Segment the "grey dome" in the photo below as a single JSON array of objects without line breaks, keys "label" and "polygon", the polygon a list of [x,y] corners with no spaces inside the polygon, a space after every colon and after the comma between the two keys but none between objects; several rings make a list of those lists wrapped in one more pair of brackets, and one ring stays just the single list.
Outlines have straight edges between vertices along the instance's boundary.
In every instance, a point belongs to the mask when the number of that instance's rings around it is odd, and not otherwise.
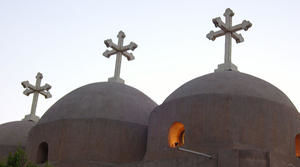
[{"label": "grey dome", "polygon": [[145,125],[149,124],[148,123],[148,116],[152,110],[157,104],[144,94],[138,90],[124,84],[115,83],[107,82],[100,82],[86,85],[77,89],[66,95],[57,102],[44,114],[39,122],[41,124],[57,120],[64,119],[90,119],[100,118],[123,121]]},{"label": "grey dome", "polygon": [[149,124],[147,150],[144,160],[157,160],[184,157],[189,155],[181,152],[169,151],[165,151],[166,147],[171,144],[176,144],[168,141],[170,130],[176,121],[184,125],[184,147],[206,153],[218,155],[227,154],[223,157],[229,157],[225,150],[258,150],[263,153],[267,150],[276,160],[283,156],[291,159],[295,158],[295,137],[299,132],[299,114],[294,106],[286,95],[277,88],[265,81],[247,74],[231,71],[213,73],[194,79],[186,83],[173,92],[161,105],[155,108],[151,115]]},{"label": "grey dome", "polygon": [[2,160],[9,155],[9,153],[15,152],[17,149],[18,148],[20,147],[24,148],[25,147],[28,135],[29,132],[36,123],[32,121],[13,121],[15,122],[11,122],[5,123],[0,125],[0,161]]},{"label": "grey dome", "polygon": [[15,122],[11,122],[5,123],[0,125],[0,145],[15,146],[24,146],[26,142],[27,136],[29,131],[35,124],[35,122],[31,121],[13,121]]},{"label": "grey dome", "polygon": [[148,120],[151,112],[157,105],[147,96],[138,90],[124,84],[109,82],[100,82],[86,85],[75,90],[64,96],[51,107],[42,117],[37,125],[29,132],[27,149],[29,157],[32,161],[37,161],[37,155],[43,155],[39,152],[41,144],[46,143],[49,148],[47,159],[56,166],[80,166],[100,166],[107,163],[119,163],[140,161],[145,153],[147,140]]},{"label": "grey dome", "polygon": [[170,95],[167,98],[164,102],[165,103],[175,99],[196,95],[205,94],[219,94],[226,95],[245,96],[259,98],[279,103],[287,105],[287,106],[295,108],[293,104],[285,94],[277,88],[271,84],[263,80],[253,76],[244,73],[232,71],[226,71],[222,72],[218,72],[212,73],[199,77],[188,82],[183,85],[176,90]]}]

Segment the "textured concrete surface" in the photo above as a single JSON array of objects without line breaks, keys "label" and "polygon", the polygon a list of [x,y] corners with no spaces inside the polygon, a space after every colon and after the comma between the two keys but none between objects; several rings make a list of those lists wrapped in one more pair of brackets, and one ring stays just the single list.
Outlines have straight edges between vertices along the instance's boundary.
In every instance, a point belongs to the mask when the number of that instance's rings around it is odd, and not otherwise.
[{"label": "textured concrete surface", "polygon": [[138,124],[114,120],[96,118],[94,119],[83,119],[61,120],[35,126],[29,133],[29,141],[26,148],[30,159],[36,162],[38,147],[40,143],[45,142],[48,144],[48,160],[53,163],[59,163],[88,161],[114,163],[122,163],[142,160],[146,150],[147,132],[147,126]]},{"label": "textured concrete surface", "polygon": [[140,162],[118,165],[118,167],[270,167],[269,161],[270,156],[268,153],[254,150],[244,150],[230,149],[228,150],[222,150],[217,153],[214,159],[208,159],[200,157],[194,155],[190,155],[187,157],[176,158],[156,160],[152,160]]},{"label": "textured concrete surface", "polygon": [[11,122],[5,123],[0,125],[0,161],[7,156],[10,152],[15,152],[18,147],[22,147],[24,148],[26,143],[27,137],[29,131],[35,124],[35,122],[31,121],[14,121],[16,122]]},{"label": "textured concrete surface", "polygon": [[226,71],[222,72],[211,73],[197,78],[196,78],[184,84],[167,97],[165,101],[166,102],[179,98],[182,98],[195,95],[208,94],[217,94],[237,96],[246,96],[258,98],[265,99],[269,101],[273,101],[278,103],[282,103],[290,107],[295,108],[294,106],[287,96],[280,90],[271,84],[263,80],[245,73],[238,72],[232,71]]},{"label": "textured concrete surface", "polygon": [[43,116],[37,125],[30,131],[28,143],[26,148],[30,159],[36,162],[38,147],[40,143],[45,142],[48,144],[48,160],[60,167],[67,166],[72,166],[82,164],[93,166],[100,164],[121,163],[138,161],[142,160],[146,151],[147,135],[147,127],[150,113],[156,105],[153,101],[141,92],[131,87],[119,83],[107,82],[86,85],[73,91],[62,98],[49,109]]},{"label": "textured concrete surface", "polygon": [[203,158],[195,156],[189,156],[191,157],[177,158],[168,159],[158,160],[144,161],[140,162],[130,163],[125,164],[117,165],[117,167],[217,167],[217,159],[208,160],[208,159]]},{"label": "textured concrete surface", "polygon": [[[185,127],[185,143],[183,147],[197,151],[212,154],[217,154],[221,150],[235,149],[240,150],[256,150],[261,152],[265,152],[271,155],[271,159],[270,164],[285,164],[289,163],[296,164],[298,161],[295,155],[295,137],[299,130],[298,112],[287,96],[278,89],[270,84],[262,80],[246,74],[232,71],[209,74],[195,79],[185,84],[172,93],[163,104],[158,107],[151,113],[148,134],[147,153],[146,151],[145,160],[152,160],[169,159],[189,156],[188,154],[177,152],[173,152],[167,149],[168,141],[168,131],[170,126],[176,121],[183,123]],[[239,164],[245,166],[263,166],[267,162],[258,160],[252,161],[248,159],[240,159]]]},{"label": "textured concrete surface", "polygon": [[148,118],[153,108],[156,107],[156,103],[151,100],[151,99],[141,92],[134,88],[123,84],[117,83],[100,82],[86,85],[77,89],[66,95],[58,101],[46,112],[38,123],[38,124],[42,124],[57,120],[66,119],[85,119],[92,118],[90,119],[101,118],[124,121],[144,125],[148,125]]}]

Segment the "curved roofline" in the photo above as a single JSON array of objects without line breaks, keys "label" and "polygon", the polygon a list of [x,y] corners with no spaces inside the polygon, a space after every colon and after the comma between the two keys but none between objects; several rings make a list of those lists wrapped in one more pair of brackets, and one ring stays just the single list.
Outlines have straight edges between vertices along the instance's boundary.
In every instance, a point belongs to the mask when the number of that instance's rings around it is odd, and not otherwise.
[{"label": "curved roofline", "polygon": [[243,73],[234,71],[225,71],[219,72],[211,73],[198,77],[187,82],[178,88],[172,93],[167,97],[163,103],[167,103],[168,102],[176,99],[199,94],[217,94],[238,95],[245,96],[256,97],[285,104],[286,105],[295,108],[295,107],[288,97],[279,89],[273,85],[268,82],[261,79],[248,74]]},{"label": "curved roofline", "polygon": [[153,108],[158,105],[151,99],[142,92],[130,86],[123,84],[111,82],[97,82],[95,83],[87,84],[72,91],[60,99],[53,105],[48,109],[46,113],[42,116],[38,124],[49,122],[60,119],[88,118],[104,118],[108,119],[125,121],[147,125],[148,123],[148,118]]},{"label": "curved roofline", "polygon": [[25,142],[26,142],[28,133],[32,127],[36,126],[36,122],[24,120],[20,120],[22,121],[14,121],[5,123],[0,125],[0,145],[12,146],[16,146],[21,145],[19,146],[24,146]]}]

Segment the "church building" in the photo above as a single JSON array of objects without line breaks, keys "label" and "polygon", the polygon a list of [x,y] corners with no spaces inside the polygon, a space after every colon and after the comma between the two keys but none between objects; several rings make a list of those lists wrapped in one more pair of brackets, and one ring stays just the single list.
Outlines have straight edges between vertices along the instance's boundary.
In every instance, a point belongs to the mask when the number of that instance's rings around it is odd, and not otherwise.
[{"label": "church building", "polygon": [[219,37],[225,36],[225,56],[224,63],[219,65],[213,73],[200,76],[185,83],[168,96],[162,104],[158,105],[149,97],[142,92],[126,84],[120,75],[122,55],[129,60],[134,60],[133,54],[129,52],[136,49],[138,45],[133,42],[127,45],[122,44],[126,34],[121,31],[117,35],[118,41],[117,45],[110,39],[104,41],[105,45],[112,50],[106,50],[102,55],[108,58],[116,54],[116,63],[114,76],[106,82],[91,83],[78,88],[67,94],[50,107],[40,119],[35,114],[38,96],[40,94],[47,98],[51,97],[49,84],[41,85],[42,74],[38,73],[36,77],[36,85],[32,85],[27,81],[21,82],[25,89],[24,95],[34,94],[31,113],[23,121],[10,122],[0,125],[0,160],[21,146],[25,149],[29,159],[39,165],[48,162],[55,167],[300,167],[300,116],[296,108],[288,97],[280,90],[273,85],[259,78],[238,71],[238,67],[231,62],[232,37],[237,43],[244,42],[243,36],[236,31],[249,29],[252,25],[249,21],[244,20],[241,24],[232,25],[233,10],[227,8],[224,14],[225,22],[219,17],[212,19],[214,25],[221,29],[207,33],[208,40],[214,40]]}]

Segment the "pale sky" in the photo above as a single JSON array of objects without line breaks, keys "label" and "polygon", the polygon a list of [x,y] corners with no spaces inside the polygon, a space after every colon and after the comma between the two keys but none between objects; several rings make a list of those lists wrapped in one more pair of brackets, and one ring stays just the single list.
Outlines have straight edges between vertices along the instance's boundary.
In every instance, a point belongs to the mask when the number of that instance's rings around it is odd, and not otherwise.
[{"label": "pale sky", "polygon": [[48,83],[53,86],[50,91],[53,96],[50,100],[40,96],[37,108],[37,115],[41,117],[51,105],[71,91],[79,87],[90,83],[107,81],[114,73],[115,55],[108,59],[101,55],[106,49],[103,41],[110,38],[117,43],[117,34],[121,29],[127,34],[124,43],[127,44],[132,41],[138,44],[138,48],[133,52],[136,59],[129,62],[123,58],[121,76],[127,84],[136,88],[145,93],[157,103],[161,104],[165,98],[181,85],[197,77],[213,72],[217,65],[223,63],[224,55],[224,37],[220,37],[213,42],[206,38],[206,34],[213,30],[217,30],[211,20],[216,17],[220,17],[224,20],[223,14],[226,8],[230,7],[235,13],[233,24],[240,24],[244,19],[251,21],[253,25],[248,31],[240,31],[246,41],[237,45],[233,40],[232,57],[233,63],[238,66],[239,71],[264,79],[282,90],[299,110],[300,106],[300,42],[300,0],[283,0],[250,0],[246,1],[236,0],[219,1],[215,0],[206,1],[196,0],[153,0],[149,1],[139,0],[80,0],[53,0],[49,1],[17,0],[0,0],[0,7],[0,69],[1,80],[0,85],[0,124],[23,119],[25,115],[29,114],[33,95],[28,96],[23,95],[22,81],[27,80],[34,85],[36,73],[41,72],[44,76],[42,84]]}]

